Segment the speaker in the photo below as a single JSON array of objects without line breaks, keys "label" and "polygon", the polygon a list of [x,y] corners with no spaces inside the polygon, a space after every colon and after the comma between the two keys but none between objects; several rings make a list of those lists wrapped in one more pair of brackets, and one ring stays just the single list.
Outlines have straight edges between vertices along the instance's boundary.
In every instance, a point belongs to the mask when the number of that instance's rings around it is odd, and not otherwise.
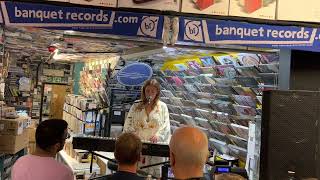
[{"label": "speaker", "polygon": [[302,91],[283,91],[276,90],[264,92],[263,100],[261,138],[260,167],[260,180],[279,180],[288,179],[289,171],[294,171],[297,179],[310,178],[320,178],[319,133],[320,107],[320,92]]}]

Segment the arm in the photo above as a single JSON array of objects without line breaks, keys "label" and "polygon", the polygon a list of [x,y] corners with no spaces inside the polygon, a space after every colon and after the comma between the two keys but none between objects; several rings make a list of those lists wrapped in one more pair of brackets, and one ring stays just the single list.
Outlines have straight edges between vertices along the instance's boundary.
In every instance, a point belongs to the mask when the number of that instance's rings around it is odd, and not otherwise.
[{"label": "arm", "polygon": [[168,110],[167,105],[163,103],[164,104],[160,107],[162,108],[160,123],[160,127],[157,133],[156,132],[156,137],[157,137],[159,142],[167,142],[169,141],[169,137],[171,133],[170,125],[169,114]]}]

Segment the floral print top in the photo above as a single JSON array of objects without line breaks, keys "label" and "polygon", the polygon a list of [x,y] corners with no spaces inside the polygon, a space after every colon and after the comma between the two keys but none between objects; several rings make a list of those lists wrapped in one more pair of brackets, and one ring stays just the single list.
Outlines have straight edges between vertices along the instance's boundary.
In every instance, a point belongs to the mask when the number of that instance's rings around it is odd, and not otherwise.
[{"label": "floral print top", "polygon": [[170,125],[169,114],[168,109],[166,104],[158,100],[157,104],[154,109],[150,112],[149,117],[145,109],[139,110],[141,109],[137,109],[138,104],[133,104],[127,116],[124,126],[124,132],[133,132],[139,136],[143,141],[149,141],[151,137],[155,136],[158,138],[158,142],[167,143],[169,142],[170,138]]}]

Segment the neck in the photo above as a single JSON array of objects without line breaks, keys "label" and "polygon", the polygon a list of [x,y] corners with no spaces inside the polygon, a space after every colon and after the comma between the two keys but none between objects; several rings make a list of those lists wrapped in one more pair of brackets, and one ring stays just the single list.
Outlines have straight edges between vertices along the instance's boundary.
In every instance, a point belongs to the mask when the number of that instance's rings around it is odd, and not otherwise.
[{"label": "neck", "polygon": [[178,168],[174,169],[174,175],[175,179],[183,179],[196,178],[203,177],[203,169],[201,168],[194,168],[196,167],[189,168],[185,168],[185,167],[180,169]]},{"label": "neck", "polygon": [[54,152],[50,152],[43,150],[39,147],[37,146],[34,153],[33,154],[33,155],[43,157],[51,157],[55,158],[56,157],[56,153]]},{"label": "neck", "polygon": [[132,173],[136,173],[137,171],[137,164],[130,165],[120,164],[119,163],[118,171],[128,172]]}]

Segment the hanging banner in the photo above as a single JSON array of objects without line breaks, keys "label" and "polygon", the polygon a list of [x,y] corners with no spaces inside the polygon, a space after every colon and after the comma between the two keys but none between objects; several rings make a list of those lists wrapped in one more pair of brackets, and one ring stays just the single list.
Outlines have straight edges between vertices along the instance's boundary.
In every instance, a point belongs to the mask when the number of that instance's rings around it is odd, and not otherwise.
[{"label": "hanging banner", "polygon": [[1,2],[1,7],[3,14],[4,22],[6,26],[27,26],[66,30],[73,30],[77,31],[125,36],[136,36],[161,40],[162,38],[164,17],[161,15],[154,15],[138,13],[122,12],[107,10],[89,8],[73,7],[66,7],[42,4],[11,2],[5,1],[7,2]]},{"label": "hanging banner", "polygon": [[291,26],[280,26],[256,24],[232,21],[214,20],[198,20],[186,18],[180,18],[180,31],[178,41],[183,42],[196,43],[212,45],[241,45],[279,49],[284,48],[305,50],[316,51],[320,51],[320,44],[319,40],[320,36],[319,29],[314,28]]}]

